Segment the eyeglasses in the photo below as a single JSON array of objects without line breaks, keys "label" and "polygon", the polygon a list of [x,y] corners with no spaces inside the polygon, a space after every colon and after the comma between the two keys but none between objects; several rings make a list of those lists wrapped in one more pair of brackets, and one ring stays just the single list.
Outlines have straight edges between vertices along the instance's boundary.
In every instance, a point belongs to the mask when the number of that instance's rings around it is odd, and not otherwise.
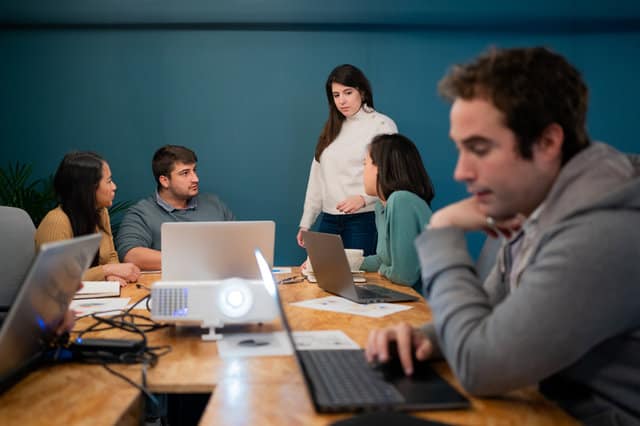
[{"label": "eyeglasses", "polygon": [[297,276],[288,277],[278,281],[278,284],[292,284],[304,281],[305,277],[301,275],[295,275]]}]

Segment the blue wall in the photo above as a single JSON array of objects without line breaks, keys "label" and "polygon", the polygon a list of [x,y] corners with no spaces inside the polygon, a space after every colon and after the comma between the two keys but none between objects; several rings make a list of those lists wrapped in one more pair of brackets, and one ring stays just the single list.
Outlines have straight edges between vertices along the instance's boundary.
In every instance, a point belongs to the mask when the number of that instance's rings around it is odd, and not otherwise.
[{"label": "blue wall", "polygon": [[[529,28],[522,30],[507,27],[493,33],[488,27],[436,28],[411,25],[384,26],[238,27],[106,26],[5,26],[0,33],[0,166],[15,160],[33,162],[37,176],[52,174],[64,153],[73,149],[94,150],[107,157],[118,185],[117,200],[139,199],[155,189],[149,161],[154,149],[166,143],[187,145],[197,151],[202,190],[219,194],[240,219],[273,219],[277,222],[276,264],[299,264],[305,253],[294,242],[316,138],[327,115],[323,84],[332,66],[347,62],[361,67],[372,82],[377,109],[393,118],[402,132],[417,142],[436,189],[435,208],[465,196],[465,191],[451,177],[456,158],[453,145],[448,139],[448,106],[436,94],[436,83],[451,64],[468,60],[490,45],[507,46],[545,44],[566,55],[583,73],[592,92],[588,127],[593,138],[606,141],[623,150],[640,152],[635,134],[639,116],[636,100],[640,98],[640,79],[636,78],[640,55],[640,33],[634,24],[617,31],[614,24],[582,26],[579,31]],[[478,238],[471,245],[477,250]]]}]

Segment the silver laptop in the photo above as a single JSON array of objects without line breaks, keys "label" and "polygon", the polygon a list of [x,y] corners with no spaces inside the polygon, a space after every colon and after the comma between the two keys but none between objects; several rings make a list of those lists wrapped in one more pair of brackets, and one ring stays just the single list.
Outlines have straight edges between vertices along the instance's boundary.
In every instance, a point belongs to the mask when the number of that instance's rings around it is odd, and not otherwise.
[{"label": "silver laptop", "polygon": [[319,286],[326,291],[358,303],[403,302],[415,301],[419,299],[411,295],[396,291],[372,284],[364,285],[355,285],[340,235],[303,231],[302,237]]},{"label": "silver laptop", "polygon": [[55,330],[62,320],[80,284],[82,276],[92,261],[99,246],[102,236],[97,233],[72,239],[43,244],[23,282],[13,303],[0,329],[0,392],[9,388],[42,360],[43,350],[55,336]]},{"label": "silver laptop", "polygon": [[273,266],[273,259],[275,236],[275,221],[221,221],[219,222],[190,222],[164,223],[161,228],[162,281],[207,280],[215,280],[233,277],[249,279],[260,279],[260,274],[254,258],[254,251],[257,247],[263,252],[269,264]]},{"label": "silver laptop", "polygon": [[469,401],[436,373],[427,362],[414,361],[414,373],[409,378],[405,375],[397,357],[382,367],[374,368],[367,363],[363,350],[298,350],[292,337],[290,326],[283,308],[278,289],[270,269],[260,252],[256,250],[255,256],[261,272],[263,282],[269,293],[276,301],[285,331],[314,403],[317,412],[393,411],[402,410],[406,411],[461,408],[469,407]]}]

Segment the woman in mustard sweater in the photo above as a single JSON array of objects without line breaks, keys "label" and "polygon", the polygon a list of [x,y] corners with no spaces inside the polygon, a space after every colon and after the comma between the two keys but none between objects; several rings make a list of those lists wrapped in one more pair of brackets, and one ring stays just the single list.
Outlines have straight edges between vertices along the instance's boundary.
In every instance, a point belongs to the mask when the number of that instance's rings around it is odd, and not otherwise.
[{"label": "woman in mustard sweater", "polygon": [[119,281],[123,286],[128,282],[136,282],[140,273],[139,268],[131,263],[120,263],[114,245],[107,207],[112,205],[115,194],[116,186],[112,179],[110,168],[106,161],[93,152],[73,152],[65,155],[56,172],[54,179],[54,186],[60,205],[48,213],[39,225],[35,235],[36,250],[45,242],[68,239],[97,232],[103,233],[99,250],[91,266],[86,272],[82,279],[92,281]]},{"label": "woman in mustard sweater", "polygon": [[366,271],[376,271],[395,283],[411,286],[420,292],[420,265],[414,245],[415,238],[421,233],[431,216],[430,203],[434,196],[433,186],[416,147],[408,138],[399,134],[382,134],[373,138],[364,160],[364,185],[366,194],[379,197],[375,207],[375,216],[378,239],[375,254],[366,257],[360,268]]}]

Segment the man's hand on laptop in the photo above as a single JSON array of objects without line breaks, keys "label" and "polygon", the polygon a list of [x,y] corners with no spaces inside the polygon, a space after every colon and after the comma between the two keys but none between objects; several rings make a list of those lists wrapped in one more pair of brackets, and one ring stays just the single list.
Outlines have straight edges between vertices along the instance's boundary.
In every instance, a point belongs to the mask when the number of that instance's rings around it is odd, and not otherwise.
[{"label": "man's hand on laptop", "polygon": [[[416,359],[420,361],[425,361],[431,356],[433,349],[432,343],[426,335],[419,329],[413,327],[406,322],[402,322],[393,326],[381,329],[373,330],[369,335],[367,346],[365,353],[368,363],[385,363],[395,356],[399,357],[406,375],[411,375],[414,369],[412,353],[414,350]],[[397,348],[397,354],[392,354],[390,348],[393,342]]]}]

